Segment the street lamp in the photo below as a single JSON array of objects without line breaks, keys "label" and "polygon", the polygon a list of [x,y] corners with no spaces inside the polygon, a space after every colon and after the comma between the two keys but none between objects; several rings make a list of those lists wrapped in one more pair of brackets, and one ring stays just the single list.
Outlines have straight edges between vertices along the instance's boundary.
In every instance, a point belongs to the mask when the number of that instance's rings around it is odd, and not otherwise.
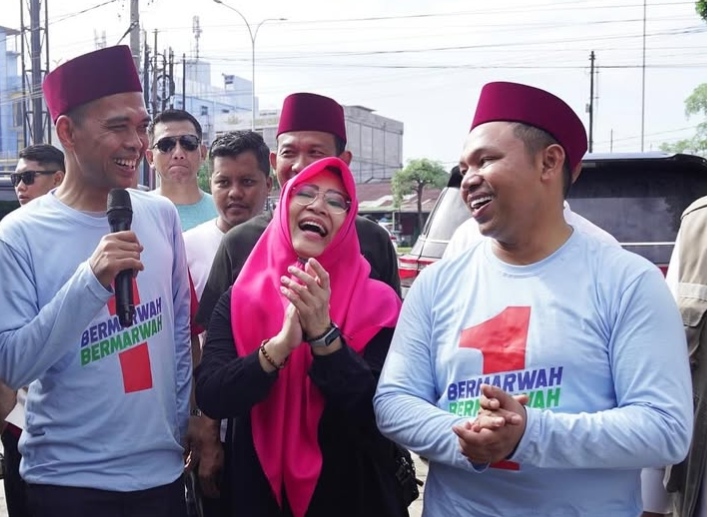
[{"label": "street lamp", "polygon": [[268,18],[260,21],[256,26],[255,31],[252,31],[251,26],[245,16],[237,9],[225,3],[221,0],[212,0],[216,3],[222,5],[238,14],[245,24],[248,30],[251,41],[252,51],[251,61],[252,69],[252,106],[251,129],[255,131],[255,47],[257,35],[260,28],[263,24],[269,21],[286,21],[286,18]]}]

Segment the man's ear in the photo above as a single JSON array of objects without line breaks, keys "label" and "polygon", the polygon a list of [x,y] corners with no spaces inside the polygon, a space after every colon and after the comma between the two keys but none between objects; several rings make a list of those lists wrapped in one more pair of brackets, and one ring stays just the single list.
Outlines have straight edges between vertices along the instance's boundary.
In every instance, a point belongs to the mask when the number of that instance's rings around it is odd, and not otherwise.
[{"label": "man's ear", "polygon": [[155,166],[153,164],[154,162],[154,156],[153,151],[151,148],[147,148],[145,152],[145,158],[148,164],[151,168]]},{"label": "man's ear", "polygon": [[202,162],[206,159],[208,152],[208,150],[205,144],[202,143],[200,146],[200,157]]},{"label": "man's ear", "polygon": [[56,132],[62,147],[67,151],[73,150],[75,146],[76,130],[76,126],[72,120],[66,115],[62,115],[55,121]]},{"label": "man's ear", "polygon": [[272,170],[276,170],[277,157],[275,152],[270,152],[269,157],[270,165],[272,169]]},{"label": "man's ear", "polygon": [[542,179],[547,181],[559,176],[562,182],[563,171],[563,167],[565,160],[565,152],[561,145],[553,144],[544,149],[542,152]]},{"label": "man's ear", "polygon": [[345,150],[345,151],[337,157],[340,159],[348,165],[350,165],[353,157],[351,152],[349,150]]},{"label": "man's ear", "polygon": [[62,182],[64,178],[65,172],[63,171],[57,171],[53,176],[53,185],[54,187],[59,186]]}]

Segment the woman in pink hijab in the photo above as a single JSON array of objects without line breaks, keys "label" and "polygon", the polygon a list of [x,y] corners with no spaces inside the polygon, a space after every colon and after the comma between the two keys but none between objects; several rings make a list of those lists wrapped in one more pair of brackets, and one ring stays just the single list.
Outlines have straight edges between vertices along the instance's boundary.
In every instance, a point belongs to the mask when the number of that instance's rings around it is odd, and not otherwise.
[{"label": "woman in pink hijab", "polygon": [[212,316],[201,364],[196,373],[198,406],[212,419],[230,418],[224,481],[221,488],[227,515],[250,517],[333,517],[395,517],[408,515],[394,473],[385,458],[394,446],[379,434],[371,403],[402,303],[395,292],[386,284],[369,278],[370,266],[361,253],[354,222],[358,207],[355,185],[347,165],[335,157],[314,162],[284,186],[274,218],[254,248],[232,288],[221,299]]}]

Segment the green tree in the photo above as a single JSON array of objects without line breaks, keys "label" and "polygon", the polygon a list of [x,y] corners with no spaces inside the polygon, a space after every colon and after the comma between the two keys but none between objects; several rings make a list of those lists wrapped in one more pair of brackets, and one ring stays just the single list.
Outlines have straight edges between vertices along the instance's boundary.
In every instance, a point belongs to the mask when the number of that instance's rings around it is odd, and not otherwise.
[{"label": "green tree", "polygon": [[705,21],[707,17],[707,7],[706,0],[697,0],[696,3],[696,10],[703,20]]},{"label": "green tree", "polygon": [[209,164],[206,160],[200,167],[197,177],[198,183],[199,188],[203,191],[209,193],[211,192],[211,182],[210,180],[211,176],[211,172]]},{"label": "green tree", "polygon": [[695,115],[702,117],[702,119],[697,126],[695,135],[691,138],[672,143],[664,143],[659,146],[661,150],[667,152],[682,152],[706,156],[707,147],[706,134],[707,125],[706,121],[707,111],[707,94],[706,83],[702,83],[694,89],[692,93],[685,101],[685,114],[688,119]]},{"label": "green tree", "polygon": [[406,167],[394,173],[392,180],[392,188],[394,199],[394,208],[399,209],[403,200],[404,196],[414,193],[417,195],[417,208],[419,227],[420,232],[423,227],[422,200],[422,196],[426,187],[441,188],[447,184],[448,178],[448,174],[440,162],[424,159],[414,159],[408,161]]}]

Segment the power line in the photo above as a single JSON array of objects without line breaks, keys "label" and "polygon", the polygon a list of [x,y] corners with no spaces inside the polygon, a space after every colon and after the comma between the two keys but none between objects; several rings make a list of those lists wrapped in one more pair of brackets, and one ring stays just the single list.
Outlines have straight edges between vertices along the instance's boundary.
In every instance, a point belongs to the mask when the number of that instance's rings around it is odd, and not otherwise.
[{"label": "power line", "polygon": [[[623,19],[596,20],[590,21],[577,21],[569,23],[549,22],[530,22],[485,24],[475,30],[481,33],[490,28],[508,27],[515,30],[519,28],[532,30],[549,28],[558,29],[573,27],[580,25],[584,26],[640,22],[643,18],[627,18]],[[647,21],[658,22],[682,22],[695,20],[695,16],[682,15],[673,17],[649,17]],[[297,32],[306,31],[315,31],[322,32],[323,29],[317,27],[309,28],[292,27],[300,22],[287,20],[289,21],[281,23],[288,28],[288,30]],[[469,25],[458,23],[453,25],[449,24],[438,24],[430,28],[439,29],[460,28],[469,31]],[[202,25],[204,29],[227,29],[240,28],[231,23]],[[168,32],[188,30],[189,26],[178,26],[161,27],[161,31]],[[346,30],[361,31],[361,26],[337,28],[337,33]],[[442,31],[441,35],[450,36],[449,31]]]},{"label": "power line", "polygon": [[[680,132],[691,130],[695,130],[697,126],[690,126],[681,128],[646,134],[643,136],[654,136],[670,134]],[[641,138],[641,135],[635,135],[637,136],[632,136],[620,138],[615,138],[612,140],[606,140],[595,143],[603,144],[613,142],[618,142],[632,140],[637,140]]]},{"label": "power line", "polygon": [[107,0],[101,3],[72,13],[66,14],[61,16],[56,19],[48,21],[50,25],[64,21],[86,13],[104,6],[114,3],[119,0]]},{"label": "power line", "polygon": [[[544,41],[527,41],[496,43],[489,43],[469,45],[459,45],[439,47],[432,47],[420,49],[405,49],[366,51],[343,52],[318,52],[316,57],[366,56],[403,54],[407,53],[440,52],[463,50],[478,49],[490,47],[503,47],[547,45],[555,45],[581,42],[586,43],[590,42],[589,38],[577,38],[573,39],[554,40]],[[705,26],[699,26],[697,27],[689,27],[647,34],[647,37],[665,36],[668,35],[674,36],[684,34],[692,34],[706,32]],[[641,33],[640,35],[615,35],[593,38],[592,41],[626,39],[631,38],[642,37]],[[307,58],[311,56],[297,55],[282,56],[289,59]],[[267,61],[269,58],[261,58],[261,61]]]},{"label": "power line", "polygon": [[[641,7],[644,4],[617,4],[601,6],[592,5],[584,6],[558,5],[558,2],[554,1],[547,4],[526,8],[520,8],[516,7],[504,9],[497,6],[492,10],[482,10],[462,11],[447,13],[431,13],[369,17],[349,18],[327,19],[305,20],[293,20],[288,22],[288,24],[297,24],[344,23],[366,21],[398,20],[416,18],[446,17],[449,16],[477,16],[481,14],[490,14],[530,12],[534,12],[580,10],[591,10],[596,11],[606,9],[611,9]],[[660,2],[652,4],[652,7],[657,6],[673,6],[691,4],[695,3],[691,1],[685,2]]]}]

